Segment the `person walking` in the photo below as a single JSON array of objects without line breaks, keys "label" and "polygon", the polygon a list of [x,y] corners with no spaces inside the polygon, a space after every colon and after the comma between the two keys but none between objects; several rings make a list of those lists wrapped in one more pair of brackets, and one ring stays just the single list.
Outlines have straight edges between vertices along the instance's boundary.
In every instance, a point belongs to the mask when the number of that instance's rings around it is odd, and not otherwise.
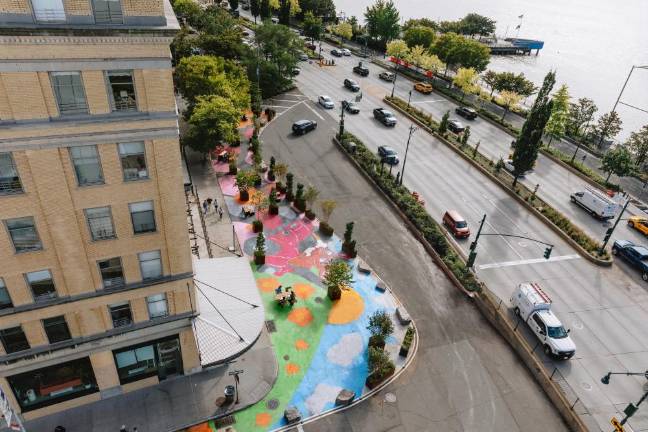
[{"label": "person walking", "polygon": [[203,213],[207,213],[207,211],[208,203],[206,199],[205,201],[203,201],[202,205],[203,209]]},{"label": "person walking", "polygon": [[213,198],[207,198],[206,214],[207,213],[209,212],[209,207],[210,209],[213,200],[211,199]]},{"label": "person walking", "polygon": [[125,425],[122,425],[119,432],[128,432],[128,431]]},{"label": "person walking", "polygon": [[217,213],[219,208],[218,204],[217,199],[214,199],[214,209],[215,213]]},{"label": "person walking", "polygon": [[223,216],[223,211],[222,207],[218,209],[219,219],[219,221],[221,221]]}]

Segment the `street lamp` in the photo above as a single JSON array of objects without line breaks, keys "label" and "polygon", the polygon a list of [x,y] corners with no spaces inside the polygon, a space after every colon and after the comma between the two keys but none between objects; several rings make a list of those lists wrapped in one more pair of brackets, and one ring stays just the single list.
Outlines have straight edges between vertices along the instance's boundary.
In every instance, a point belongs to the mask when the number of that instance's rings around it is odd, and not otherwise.
[{"label": "street lamp", "polygon": [[620,100],[630,78],[632,74],[635,69],[641,69],[648,70],[648,65],[642,66],[637,66],[633,65],[624,83],[617,99],[611,111],[615,111],[618,104],[621,103],[636,109],[642,109],[632,106],[628,105],[622,102],[620,102]]},{"label": "street lamp", "polygon": [[396,82],[398,74],[398,70],[399,66],[398,61],[400,61],[397,57],[396,62],[397,60],[396,67],[394,77],[392,90],[391,93],[391,98],[395,97],[394,96]]},{"label": "street lamp", "polygon": [[410,90],[409,93],[407,108],[408,111],[410,107],[410,103],[412,95],[412,90]]},{"label": "street lamp", "polygon": [[403,163],[402,168],[400,172],[399,183],[401,186],[403,183],[403,179],[405,171],[406,164],[408,152],[409,147],[411,138],[414,132],[416,132],[419,128],[415,126],[412,124],[409,129],[409,134],[406,146],[406,149]]},{"label": "street lamp", "polygon": [[[620,425],[624,425],[629,419],[631,417],[635,414],[638,409],[638,407],[642,402],[648,398],[648,391],[646,391],[636,404],[630,403],[628,405],[624,410],[625,417],[621,420]],[[609,385],[611,375],[641,376],[643,376],[648,380],[648,369],[644,372],[608,372],[605,376],[601,378],[601,382],[606,385]]]},{"label": "street lamp", "polygon": [[344,131],[344,127],[345,107],[345,101],[344,99],[341,103],[340,121],[339,124],[339,139],[341,142],[343,137]]}]

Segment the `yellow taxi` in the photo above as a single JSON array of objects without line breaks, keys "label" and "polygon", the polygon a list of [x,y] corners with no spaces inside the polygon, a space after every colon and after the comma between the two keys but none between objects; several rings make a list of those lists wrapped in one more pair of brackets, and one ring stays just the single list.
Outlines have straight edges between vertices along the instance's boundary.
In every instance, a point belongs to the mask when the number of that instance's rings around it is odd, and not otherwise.
[{"label": "yellow taxi", "polygon": [[648,235],[648,218],[640,216],[631,216],[628,220],[628,226],[635,229],[639,231],[645,235]]},{"label": "yellow taxi", "polygon": [[433,89],[432,85],[428,83],[422,82],[418,82],[414,85],[414,89],[420,92],[426,94],[428,94],[432,93]]}]

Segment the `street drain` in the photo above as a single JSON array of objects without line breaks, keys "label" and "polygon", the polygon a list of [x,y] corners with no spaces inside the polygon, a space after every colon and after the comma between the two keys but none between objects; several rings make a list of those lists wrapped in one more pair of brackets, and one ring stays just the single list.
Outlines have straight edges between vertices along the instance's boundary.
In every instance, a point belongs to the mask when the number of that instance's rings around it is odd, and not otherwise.
[{"label": "street drain", "polygon": [[392,393],[386,393],[384,398],[385,402],[391,403],[395,403],[397,400],[396,395]]},{"label": "street drain", "polygon": [[276,410],[279,406],[279,401],[276,399],[271,399],[266,402],[266,407],[271,410]]},{"label": "street drain", "polygon": [[217,429],[235,424],[236,422],[234,416],[228,415],[230,416],[223,417],[219,419],[214,420],[214,423]]},{"label": "street drain", "polygon": [[265,323],[266,328],[269,333],[273,333],[276,332],[276,326],[274,322],[274,320],[266,320]]}]

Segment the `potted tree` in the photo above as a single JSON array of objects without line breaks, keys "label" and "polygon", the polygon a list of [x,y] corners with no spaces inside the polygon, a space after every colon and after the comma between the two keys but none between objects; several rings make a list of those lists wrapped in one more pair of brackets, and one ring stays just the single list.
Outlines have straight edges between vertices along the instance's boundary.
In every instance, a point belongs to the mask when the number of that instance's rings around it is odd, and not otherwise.
[{"label": "potted tree", "polygon": [[229,169],[228,173],[231,175],[236,175],[238,170],[237,166],[235,161],[231,160],[229,163]]},{"label": "potted tree", "polygon": [[295,193],[294,207],[300,212],[298,213],[302,213],[305,211],[306,207],[306,203],[304,197],[304,185],[298,182],[297,186],[296,195]]},{"label": "potted tree", "polygon": [[270,160],[270,163],[267,175],[267,178],[269,182],[274,182],[276,178],[275,173],[275,167],[276,161],[273,155]]},{"label": "potted tree", "polygon": [[257,237],[256,242],[254,253],[254,261],[257,266],[265,265],[265,238],[263,232],[260,232]]},{"label": "potted tree", "polygon": [[310,220],[314,220],[316,216],[313,210],[313,206],[319,195],[319,191],[312,186],[308,186],[308,187],[304,193],[304,199],[308,205],[305,215]]},{"label": "potted tree", "polygon": [[351,283],[352,277],[351,269],[345,261],[341,260],[333,260],[326,264],[323,280],[324,283],[327,287],[327,295],[331,301],[339,300],[341,297],[341,291],[343,286],[347,286]]},{"label": "potted tree", "polygon": [[385,345],[385,340],[393,333],[394,329],[393,322],[387,313],[384,311],[377,311],[372,314],[369,319],[369,324],[367,327],[371,334],[369,341],[369,347],[373,347],[383,349]]},{"label": "potted tree", "polygon": [[285,199],[287,202],[291,202],[294,200],[293,189],[293,183],[294,175],[290,172],[286,174],[286,190],[285,195],[286,193]]},{"label": "potted tree", "polygon": [[355,247],[356,245],[356,241],[352,239],[353,230],[354,226],[354,222],[350,222],[346,224],[344,236],[344,240],[342,246],[342,251],[350,258],[354,258],[358,255]]},{"label": "potted tree", "polygon": [[332,213],[336,207],[337,203],[333,200],[324,200],[320,202],[320,206],[322,213],[322,220],[320,221],[319,228],[320,233],[326,236],[330,236],[334,233],[334,229],[330,226],[328,222]]},{"label": "potted tree", "polygon": [[236,175],[236,180],[235,184],[239,191],[239,197],[242,202],[247,202],[249,199],[249,189],[252,188],[255,183],[258,176],[257,173],[252,170],[240,170]]},{"label": "potted tree", "polygon": [[283,181],[287,173],[288,165],[280,163],[276,164],[273,171],[278,181],[276,185],[277,191],[282,194],[286,193],[286,188]]},{"label": "potted tree", "polygon": [[256,219],[252,222],[253,232],[255,233],[259,233],[263,231],[263,224],[261,220]]},{"label": "potted tree", "polygon": [[372,389],[376,387],[395,372],[395,365],[389,358],[388,354],[380,348],[369,347],[368,352],[368,362],[370,373],[365,381],[368,388]]},{"label": "potted tree", "polygon": [[414,333],[414,328],[410,326],[407,330],[400,348],[399,355],[399,356],[403,357],[407,357],[410,348],[413,341]]},{"label": "potted tree", "polygon": [[268,211],[270,215],[278,215],[279,211],[277,195],[276,189],[272,188],[269,194],[268,201]]}]

